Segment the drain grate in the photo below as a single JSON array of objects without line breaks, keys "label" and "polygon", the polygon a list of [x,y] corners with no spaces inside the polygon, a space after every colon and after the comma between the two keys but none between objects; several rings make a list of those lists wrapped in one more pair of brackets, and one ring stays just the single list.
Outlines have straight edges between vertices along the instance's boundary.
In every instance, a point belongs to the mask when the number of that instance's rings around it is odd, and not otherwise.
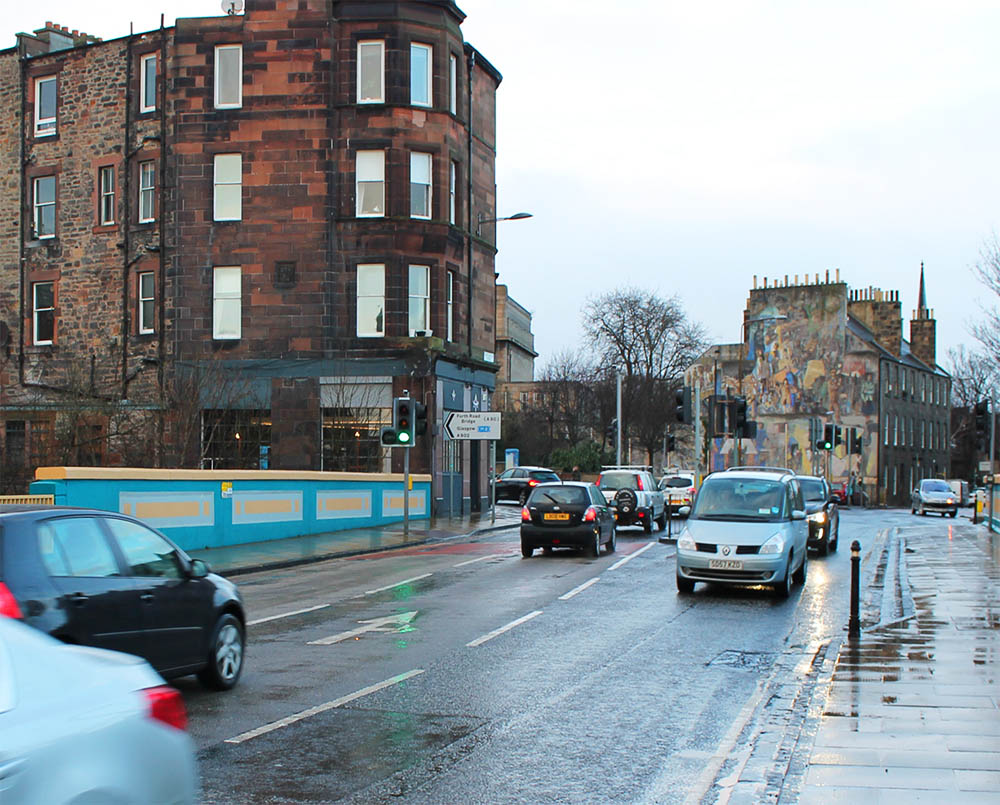
[{"label": "drain grate", "polygon": [[723,666],[748,670],[761,671],[769,669],[774,661],[774,653],[730,650],[722,652],[706,664],[712,666]]}]

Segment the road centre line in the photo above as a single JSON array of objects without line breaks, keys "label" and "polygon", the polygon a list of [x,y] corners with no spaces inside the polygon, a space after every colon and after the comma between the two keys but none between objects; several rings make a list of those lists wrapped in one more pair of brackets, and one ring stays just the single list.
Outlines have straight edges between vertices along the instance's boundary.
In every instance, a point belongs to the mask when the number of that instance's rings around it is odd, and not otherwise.
[{"label": "road centre line", "polygon": [[536,610],[482,636],[466,644],[466,647],[476,647],[536,617],[543,612],[540,610]]},{"label": "road centre line", "polygon": [[600,580],[600,576],[591,579],[559,597],[558,600],[568,600],[584,590],[588,588]]},{"label": "road centre line", "polygon": [[609,571],[616,569],[635,558],[647,550],[653,547],[654,543],[648,543],[631,554],[629,554],[621,559],[608,568]]},{"label": "road centre line", "polygon": [[453,565],[454,568],[460,567],[485,560],[508,557],[518,555],[514,553],[507,553],[503,554],[492,554],[464,561]]},{"label": "road centre line", "polygon": [[342,697],[308,709],[271,723],[240,734],[223,742],[230,744],[239,744],[259,736],[290,725],[304,719],[341,706],[357,699],[391,686],[395,685],[420,674],[424,673],[424,669],[414,669]]},{"label": "road centre line", "polygon": [[375,589],[366,591],[363,595],[371,595],[391,589],[412,582],[426,578],[432,575],[432,573],[426,573],[421,575],[416,576]]},{"label": "road centre line", "polygon": [[314,611],[331,606],[329,603],[325,603],[301,609],[248,621],[247,626],[255,625],[283,618],[289,617]]}]

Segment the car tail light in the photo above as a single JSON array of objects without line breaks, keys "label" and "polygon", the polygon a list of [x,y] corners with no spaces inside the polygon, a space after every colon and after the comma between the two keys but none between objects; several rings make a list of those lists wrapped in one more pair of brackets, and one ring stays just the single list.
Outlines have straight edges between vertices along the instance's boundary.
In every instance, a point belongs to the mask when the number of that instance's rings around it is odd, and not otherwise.
[{"label": "car tail light", "polygon": [[641,476],[637,476],[637,486],[639,491],[644,491],[644,487],[642,478]]},{"label": "car tail light", "polygon": [[16,619],[24,619],[16,599],[4,583],[0,581],[0,615]]},{"label": "car tail light", "polygon": [[638,513],[637,511],[637,515],[639,518],[643,518],[645,516],[645,512],[639,511]]},{"label": "car tail light", "polygon": [[521,518],[522,522],[530,522],[531,516],[528,508],[525,505],[521,510]]},{"label": "car tail light", "polygon": [[687,490],[687,494],[693,496],[695,492],[695,488],[692,486]]},{"label": "car tail light", "polygon": [[529,479],[528,482],[528,487],[532,487],[536,486],[539,482],[538,480],[534,479]]},{"label": "car tail light", "polygon": [[184,702],[178,690],[169,686],[159,686],[143,690],[149,706],[149,716],[154,719],[177,729],[184,730],[187,724],[187,717]]},{"label": "car tail light", "polygon": [[583,520],[587,522],[592,522],[596,521],[597,517],[597,509],[593,506],[591,506],[586,509]]}]

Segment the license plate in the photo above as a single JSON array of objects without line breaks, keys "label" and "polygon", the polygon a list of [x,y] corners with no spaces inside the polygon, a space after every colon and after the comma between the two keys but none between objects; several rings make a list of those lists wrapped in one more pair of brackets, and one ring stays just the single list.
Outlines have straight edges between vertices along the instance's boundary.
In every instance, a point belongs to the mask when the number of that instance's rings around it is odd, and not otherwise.
[{"label": "license plate", "polygon": [[550,521],[568,521],[570,516],[569,513],[543,513],[543,520]]},{"label": "license plate", "polygon": [[731,570],[743,570],[743,564],[742,560],[722,559],[713,559],[708,561],[710,569]]}]

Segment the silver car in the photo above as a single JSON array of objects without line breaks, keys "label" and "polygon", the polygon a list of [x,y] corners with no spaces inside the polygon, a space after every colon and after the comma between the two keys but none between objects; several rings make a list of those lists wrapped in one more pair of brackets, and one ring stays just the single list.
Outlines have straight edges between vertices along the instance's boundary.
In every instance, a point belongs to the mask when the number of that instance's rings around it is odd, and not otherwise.
[{"label": "silver car", "polygon": [[95,648],[68,645],[8,617],[0,616],[0,801],[5,805],[58,805],[77,802],[146,805],[153,803],[186,805],[197,801],[198,788],[193,741],[184,729],[186,716],[180,693],[167,685],[146,661],[132,655]]},{"label": "silver car", "polygon": [[792,583],[805,583],[808,560],[807,546],[808,528],[802,490],[793,473],[780,470],[754,470],[742,469],[712,473],[703,481],[684,528],[678,537],[676,560],[676,582],[679,593],[691,592],[698,581],[735,585],[771,585],[779,598],[790,596]]},{"label": "silver car", "polygon": [[943,516],[948,513],[952,518],[957,517],[958,499],[954,491],[946,481],[938,479],[923,479],[911,495],[911,513],[915,514],[926,515],[928,511],[938,512]]}]

